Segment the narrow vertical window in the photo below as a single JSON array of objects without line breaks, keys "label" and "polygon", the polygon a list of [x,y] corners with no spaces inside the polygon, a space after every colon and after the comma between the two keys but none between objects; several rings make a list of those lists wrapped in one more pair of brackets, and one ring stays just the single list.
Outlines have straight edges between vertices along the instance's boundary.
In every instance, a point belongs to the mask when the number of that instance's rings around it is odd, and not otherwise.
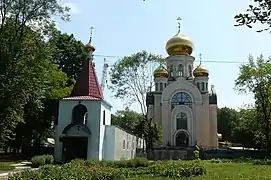
[{"label": "narrow vertical window", "polygon": [[203,82],[201,82],[201,87],[202,85],[201,89],[202,87],[202,91],[205,91],[205,83]]},{"label": "narrow vertical window", "polygon": [[197,82],[197,88],[200,89],[200,84],[201,83]]},{"label": "narrow vertical window", "polygon": [[105,115],[105,110],[103,110],[103,125],[105,125],[106,118]]},{"label": "narrow vertical window", "polygon": [[158,83],[155,83],[155,91],[158,91]]},{"label": "narrow vertical window", "polygon": [[188,67],[189,77],[192,77],[192,68],[190,64]]},{"label": "narrow vertical window", "polygon": [[125,143],[125,138],[123,141],[123,150],[127,149],[126,148]]},{"label": "narrow vertical window", "polygon": [[208,89],[208,83],[206,83],[206,92]]},{"label": "narrow vertical window", "polygon": [[160,91],[163,91],[163,83],[160,83]]},{"label": "narrow vertical window", "polygon": [[178,76],[183,76],[184,72],[184,69],[182,64],[181,63],[178,67]]},{"label": "narrow vertical window", "polygon": [[171,65],[169,66],[170,76],[174,76],[173,71],[173,65]]}]

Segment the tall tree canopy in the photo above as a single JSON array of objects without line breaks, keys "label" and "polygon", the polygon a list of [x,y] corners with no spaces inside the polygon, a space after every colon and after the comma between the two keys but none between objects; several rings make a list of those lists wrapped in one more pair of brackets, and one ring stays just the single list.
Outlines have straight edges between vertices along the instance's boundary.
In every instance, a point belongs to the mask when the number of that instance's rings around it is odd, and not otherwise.
[{"label": "tall tree canopy", "polygon": [[233,132],[234,124],[239,117],[238,118],[238,113],[236,110],[226,107],[222,107],[224,108],[219,108],[217,111],[217,119],[218,133],[222,134],[222,140],[225,141],[230,141],[234,140]]},{"label": "tall tree canopy", "polygon": [[146,102],[146,94],[150,89],[153,85],[153,72],[160,62],[163,62],[163,58],[161,56],[145,52],[147,51],[143,51],[123,58],[115,63],[114,63],[110,73],[111,77],[111,83],[108,87],[115,93],[115,97],[121,99],[125,101],[129,104],[136,102],[140,105],[142,113],[145,114],[147,113]]},{"label": "tall tree canopy", "polygon": [[239,92],[246,93],[253,93],[255,98],[255,106],[257,113],[257,120],[262,122],[263,126],[263,130],[265,135],[266,148],[269,149],[270,139],[270,129],[271,107],[271,67],[270,58],[266,59],[261,54],[256,60],[250,55],[248,59],[249,63],[241,66],[239,75],[235,82],[236,88]]},{"label": "tall tree canopy", "polygon": [[260,23],[266,27],[263,28],[256,31],[259,32],[270,30],[271,24],[271,0],[253,0],[247,9],[248,10],[244,13],[237,14],[235,17],[235,19],[237,23],[235,26],[242,26],[246,25],[247,27],[252,28],[252,25],[256,23]]},{"label": "tall tree canopy", "polygon": [[61,33],[61,31],[54,29],[50,35],[49,40],[49,44],[54,47],[53,58],[54,63],[57,64],[60,69],[67,74],[68,77],[73,79],[77,79],[82,68],[82,63],[85,58],[84,48],[84,44],[80,41],[75,39],[72,33],[71,35],[70,35],[66,33]]},{"label": "tall tree canopy", "polygon": [[[14,130],[19,122],[24,122],[26,114],[27,113],[31,114],[36,109],[40,110],[44,108],[43,101],[48,93],[50,88],[48,85],[51,71],[53,70],[56,65],[51,62],[51,49],[45,41],[44,43],[44,38],[48,31],[50,31],[52,23],[51,16],[54,15],[59,15],[63,17],[68,17],[66,9],[58,4],[57,0],[3,0],[0,4],[0,74],[0,145],[14,137]],[[25,107],[30,103],[32,104],[31,108],[25,111]]]}]

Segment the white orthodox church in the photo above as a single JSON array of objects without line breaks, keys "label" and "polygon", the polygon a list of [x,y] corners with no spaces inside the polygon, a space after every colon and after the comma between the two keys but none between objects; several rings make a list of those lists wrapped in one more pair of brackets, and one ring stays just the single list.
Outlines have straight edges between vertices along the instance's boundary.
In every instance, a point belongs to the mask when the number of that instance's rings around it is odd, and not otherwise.
[{"label": "white orthodox church", "polygon": [[104,99],[103,93],[97,77],[93,60],[93,53],[95,49],[90,40],[86,46],[87,58],[84,62],[82,71],[69,97],[66,97],[59,101],[58,117],[57,122],[55,125],[55,141],[54,156],[56,162],[66,162],[76,158],[85,159],[110,160],[130,159],[135,157],[136,149],[144,147],[144,141],[141,139],[117,127],[111,125],[111,110],[112,106]]},{"label": "white orthodox church", "polygon": [[194,48],[193,42],[185,35],[181,33],[179,28],[178,33],[167,41],[166,46],[166,50],[169,56],[166,58],[167,68],[161,66],[154,71],[155,91],[147,93],[147,105],[149,118],[153,118],[154,121],[162,126],[162,136],[163,146],[184,147],[193,146],[197,145],[201,147],[215,148],[218,147],[217,120],[217,96],[213,85],[209,88],[208,82],[209,78],[209,71],[200,63],[194,70],[194,64],[195,58],[191,55]]}]

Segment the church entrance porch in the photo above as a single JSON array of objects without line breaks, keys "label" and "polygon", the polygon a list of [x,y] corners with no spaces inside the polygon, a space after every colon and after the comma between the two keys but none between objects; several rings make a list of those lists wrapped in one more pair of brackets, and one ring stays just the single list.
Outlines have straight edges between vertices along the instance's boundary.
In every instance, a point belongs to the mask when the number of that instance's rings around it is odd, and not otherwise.
[{"label": "church entrance porch", "polygon": [[63,156],[62,161],[64,162],[68,162],[72,160],[73,159],[87,159],[88,140],[88,138],[86,137],[63,137]]},{"label": "church entrance porch", "polygon": [[183,131],[180,131],[176,133],[175,138],[175,146],[180,147],[188,147],[189,145],[189,136],[187,132]]}]

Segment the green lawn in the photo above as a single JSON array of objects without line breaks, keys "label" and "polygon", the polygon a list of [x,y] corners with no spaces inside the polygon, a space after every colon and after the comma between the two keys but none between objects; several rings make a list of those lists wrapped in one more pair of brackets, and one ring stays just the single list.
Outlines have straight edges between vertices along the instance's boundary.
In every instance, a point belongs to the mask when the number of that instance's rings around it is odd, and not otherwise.
[{"label": "green lawn", "polygon": [[11,164],[15,164],[19,162],[0,162],[0,171],[10,171],[15,169],[15,167],[13,166],[11,166]]},{"label": "green lawn", "polygon": [[[269,165],[255,165],[248,163],[213,163],[206,161],[204,163],[206,167],[207,171],[206,175],[200,176],[193,178],[177,178],[180,179],[185,179],[204,180],[267,180],[271,179],[271,166]],[[143,177],[139,177],[129,178],[129,180],[170,180],[175,178],[148,177],[147,176]]]}]

